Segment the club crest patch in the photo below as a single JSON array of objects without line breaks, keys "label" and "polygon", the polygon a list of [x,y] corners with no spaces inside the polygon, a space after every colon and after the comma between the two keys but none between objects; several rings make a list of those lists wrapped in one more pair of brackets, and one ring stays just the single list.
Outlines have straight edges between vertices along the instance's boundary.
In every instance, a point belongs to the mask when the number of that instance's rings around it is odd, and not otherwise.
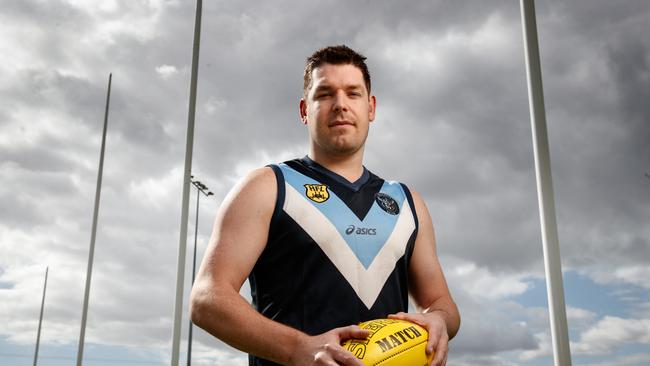
[{"label": "club crest patch", "polygon": [[375,200],[381,209],[388,213],[392,215],[398,215],[400,210],[398,205],[396,201],[392,197],[387,194],[379,192],[375,196]]},{"label": "club crest patch", "polygon": [[305,194],[308,198],[317,203],[321,203],[327,201],[330,197],[327,185],[323,184],[305,184],[304,186],[306,190]]}]

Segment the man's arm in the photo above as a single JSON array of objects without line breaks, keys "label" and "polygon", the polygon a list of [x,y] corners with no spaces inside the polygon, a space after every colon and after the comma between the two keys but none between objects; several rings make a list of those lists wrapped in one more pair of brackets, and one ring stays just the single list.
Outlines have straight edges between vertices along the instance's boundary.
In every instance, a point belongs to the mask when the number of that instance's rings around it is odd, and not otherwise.
[{"label": "man's arm", "polygon": [[269,168],[262,168],[253,172],[232,190],[224,201],[217,216],[211,238],[191,293],[190,304],[191,320],[198,326],[232,346],[241,350],[284,365],[362,365],[352,354],[339,345],[342,340],[352,338],[364,338],[368,333],[355,326],[338,328],[317,336],[309,336],[297,330],[266,318],[255,310],[238,292],[265,247],[277,194],[277,187],[274,172]]},{"label": "man's arm", "polygon": [[413,321],[427,328],[429,332],[429,340],[427,346],[427,353],[435,351],[435,356],[431,365],[445,365],[448,351],[448,341],[457,334],[460,324],[460,317],[458,309],[451,296],[437,256],[434,230],[428,210],[422,199],[417,192],[411,190],[419,224],[419,228],[414,250],[409,268],[409,290],[419,313],[413,314],[400,313],[389,317]]}]

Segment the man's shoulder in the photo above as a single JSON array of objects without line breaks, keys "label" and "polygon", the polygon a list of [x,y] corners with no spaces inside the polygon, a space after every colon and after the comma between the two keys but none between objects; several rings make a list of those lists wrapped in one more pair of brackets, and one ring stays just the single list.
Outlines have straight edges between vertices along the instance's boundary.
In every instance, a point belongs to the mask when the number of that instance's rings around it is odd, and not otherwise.
[{"label": "man's shoulder", "polygon": [[275,175],[271,166],[264,166],[255,169],[251,171],[245,176],[243,178],[238,185],[242,187],[257,187],[273,185],[275,184]]}]

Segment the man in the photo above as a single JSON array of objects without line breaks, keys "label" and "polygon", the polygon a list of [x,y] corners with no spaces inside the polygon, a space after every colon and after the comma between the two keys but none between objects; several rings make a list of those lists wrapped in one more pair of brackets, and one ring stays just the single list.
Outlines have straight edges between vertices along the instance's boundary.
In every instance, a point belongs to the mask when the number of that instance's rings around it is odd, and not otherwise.
[{"label": "man", "polygon": [[[367,171],[362,163],[365,143],[370,124],[375,118],[376,99],[371,94],[370,78],[364,57],[345,46],[333,46],[316,51],[307,61],[304,77],[304,95],[300,102],[300,117],[309,130],[310,150],[307,157],[255,170],[233,189],[224,201],[216,219],[213,233],[191,295],[191,316],[194,323],[230,345],[248,353],[251,365],[363,365],[352,354],[340,346],[342,341],[352,338],[365,338],[369,333],[353,324],[370,319],[390,317],[416,322],[429,330],[427,353],[436,352],[432,365],[445,365],[449,341],[458,331],[460,320],[458,310],[451,297],[437,257],[431,218],[421,197],[401,184],[384,180]],[[250,280],[254,309],[238,293],[247,276]],[[409,292],[420,313],[407,314]]]}]

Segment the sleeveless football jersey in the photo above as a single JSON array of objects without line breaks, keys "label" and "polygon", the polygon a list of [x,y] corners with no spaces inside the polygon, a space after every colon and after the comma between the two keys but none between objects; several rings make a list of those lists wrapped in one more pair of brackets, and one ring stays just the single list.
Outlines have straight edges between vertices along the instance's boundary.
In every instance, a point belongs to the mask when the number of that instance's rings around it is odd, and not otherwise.
[{"label": "sleeveless football jersey", "polygon": [[[270,166],[275,172],[277,183],[277,202],[271,221],[267,244],[249,276],[253,303],[260,314],[314,336],[332,329],[408,310],[408,267],[417,233],[418,223],[411,195],[403,184],[383,180],[365,169],[361,178],[353,183],[319,165],[309,158],[305,157]],[[276,365],[268,361],[251,356],[250,365]]]}]

